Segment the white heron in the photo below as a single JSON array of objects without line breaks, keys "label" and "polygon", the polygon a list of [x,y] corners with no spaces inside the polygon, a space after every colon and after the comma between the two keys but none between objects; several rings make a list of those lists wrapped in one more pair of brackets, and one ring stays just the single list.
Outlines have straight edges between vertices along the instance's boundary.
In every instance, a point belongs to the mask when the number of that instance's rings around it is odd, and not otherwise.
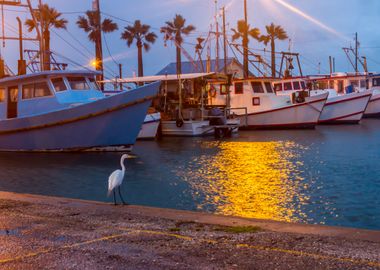
[{"label": "white heron", "polygon": [[121,166],[122,170],[116,170],[109,176],[108,183],[108,195],[109,197],[113,191],[114,203],[117,206],[116,199],[115,189],[118,189],[118,192],[120,197],[123,204],[126,205],[126,204],[121,194],[120,187],[123,181],[125,174],[126,169],[125,168],[124,161],[130,156],[127,154],[123,154],[120,161]]}]

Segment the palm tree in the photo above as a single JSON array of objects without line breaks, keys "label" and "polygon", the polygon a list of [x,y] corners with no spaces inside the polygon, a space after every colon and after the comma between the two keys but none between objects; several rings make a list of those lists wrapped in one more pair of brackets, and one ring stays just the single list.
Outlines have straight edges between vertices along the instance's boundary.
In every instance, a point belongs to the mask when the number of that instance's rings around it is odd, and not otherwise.
[{"label": "palm tree", "polygon": [[183,15],[176,14],[173,20],[174,21],[167,21],[165,26],[161,27],[160,33],[164,33],[165,37],[164,35],[165,40],[169,40],[167,39],[173,40],[176,44],[176,53],[177,69],[177,73],[180,74],[182,73],[181,62],[181,46],[183,42],[183,38],[182,35],[188,35],[193,31],[196,29],[194,25],[189,25],[185,26],[186,20],[181,16]]},{"label": "palm tree", "polygon": [[204,68],[203,64],[202,57],[203,43],[205,40],[204,38],[200,37],[197,38],[197,43],[195,47],[195,51],[196,55],[198,55],[199,60],[201,64],[202,72],[204,72]]},{"label": "palm tree", "polygon": [[158,36],[153,32],[149,32],[150,26],[145,24],[141,24],[141,20],[136,20],[133,26],[129,26],[125,27],[125,31],[122,33],[121,38],[127,41],[128,48],[130,47],[134,41],[136,41],[136,45],[138,49],[138,76],[141,77],[143,76],[143,60],[142,51],[143,47],[146,52],[150,50],[150,44],[154,44]]},{"label": "palm tree", "polygon": [[28,27],[28,31],[31,32],[39,26],[35,23],[42,25],[42,30],[43,44],[40,45],[43,46],[41,58],[41,61],[43,61],[43,70],[50,70],[50,29],[52,28],[61,29],[65,29],[68,22],[65,18],[60,18],[62,14],[55,9],[45,4],[40,5],[38,10],[34,11],[35,12],[34,17],[35,15],[36,22],[31,19],[27,19],[24,24]]},{"label": "palm tree", "polygon": [[237,29],[231,29],[234,33],[232,37],[232,41],[239,40],[237,39],[242,39],[242,46],[244,51],[243,56],[244,77],[248,77],[249,72],[248,63],[248,53],[249,37],[253,38],[257,40],[259,39],[260,34],[260,30],[257,28],[251,28],[250,25],[245,22],[245,20],[239,20],[237,24]]},{"label": "palm tree", "polygon": [[270,41],[271,45],[271,61],[272,77],[276,77],[276,72],[275,51],[275,40],[284,40],[288,38],[286,31],[280,26],[273,24],[275,23],[270,23],[272,24],[266,26],[266,29],[267,35],[262,35],[259,40],[259,41],[264,43],[266,47]]},{"label": "palm tree", "polygon": [[[102,46],[101,37],[102,33],[109,33],[114,31],[118,29],[118,25],[110,19],[105,19],[101,22],[100,14],[96,11],[87,11],[85,16],[79,16],[77,22],[78,27],[83,29],[87,34],[88,32],[88,37],[90,41],[95,43],[96,58],[95,65],[97,70],[103,71],[103,65]],[[101,80],[103,79],[103,75],[101,75]]]}]

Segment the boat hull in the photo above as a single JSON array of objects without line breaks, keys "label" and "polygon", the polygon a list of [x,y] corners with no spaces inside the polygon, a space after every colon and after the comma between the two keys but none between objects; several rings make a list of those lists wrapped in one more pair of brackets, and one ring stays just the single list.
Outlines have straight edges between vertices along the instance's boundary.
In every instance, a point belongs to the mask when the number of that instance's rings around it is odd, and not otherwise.
[{"label": "boat hull", "polygon": [[374,92],[370,100],[366,109],[363,117],[366,118],[380,118],[380,92],[376,91],[377,92]]},{"label": "boat hull", "polygon": [[240,119],[242,125],[241,129],[246,129],[250,130],[255,129],[307,129],[314,128],[317,124],[327,98],[328,94],[326,93],[316,96],[307,98],[306,102],[299,104],[289,105],[271,110],[248,114],[247,117],[243,115],[240,115]]},{"label": "boat hull", "polygon": [[152,98],[158,93],[159,83],[155,83],[150,85],[109,97],[100,100],[66,109],[35,116],[0,121],[0,151],[41,151],[45,152],[70,151],[121,151],[130,150],[136,139],[139,132]]},{"label": "boat hull", "polygon": [[144,122],[140,131],[138,135],[138,139],[141,140],[152,140],[156,138],[158,130],[160,124],[160,120],[161,118],[160,113],[155,113],[153,114],[148,114],[145,118]]},{"label": "boat hull", "polygon": [[205,136],[210,135],[214,133],[214,128],[209,126],[209,121],[184,121],[183,125],[181,127],[177,127],[176,122],[177,121],[161,121],[161,127],[162,135],[165,136],[183,136],[190,137]]},{"label": "boat hull", "polygon": [[327,101],[323,110],[321,116],[319,120],[319,124],[358,124],[362,118],[366,109],[372,94],[373,93],[369,92],[356,93],[335,97]]}]

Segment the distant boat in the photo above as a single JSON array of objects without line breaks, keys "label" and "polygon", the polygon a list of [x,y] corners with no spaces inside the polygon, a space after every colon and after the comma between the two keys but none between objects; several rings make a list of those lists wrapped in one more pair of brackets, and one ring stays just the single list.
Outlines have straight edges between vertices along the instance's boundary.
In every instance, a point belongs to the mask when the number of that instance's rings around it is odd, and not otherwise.
[{"label": "distant boat", "polygon": [[157,136],[159,125],[160,125],[161,117],[160,113],[151,113],[146,115],[144,122],[138,135],[138,139],[141,140],[151,140],[156,138]]},{"label": "distant boat", "polygon": [[0,151],[129,151],[134,144],[152,99],[157,95],[160,83],[153,83],[137,89],[107,97],[100,91],[95,81],[96,72],[86,71],[46,71],[37,73],[0,79]]},{"label": "distant boat", "polygon": [[[323,86],[318,89],[308,91],[311,97],[325,93],[328,93],[328,98],[322,112],[319,120],[319,124],[358,124],[363,117],[372,94],[372,92],[367,90],[362,92],[346,91],[345,92],[343,87],[341,92]],[[278,95],[290,95],[306,88],[304,79],[295,77],[276,82],[274,83],[274,87]],[[309,78],[309,80],[318,82],[319,78]]]},{"label": "distant boat", "polygon": [[[327,94],[324,94],[312,97],[305,97],[301,100],[297,100],[293,99],[289,96],[278,96],[274,91],[271,83],[274,79],[258,78],[254,78],[243,80],[235,80],[230,88],[230,99],[231,111],[239,116],[242,126],[246,125],[245,129],[287,129],[314,128],[317,124],[327,98]],[[214,105],[224,104],[227,97],[226,85],[222,84],[212,84],[210,91],[211,100],[209,104]]]}]

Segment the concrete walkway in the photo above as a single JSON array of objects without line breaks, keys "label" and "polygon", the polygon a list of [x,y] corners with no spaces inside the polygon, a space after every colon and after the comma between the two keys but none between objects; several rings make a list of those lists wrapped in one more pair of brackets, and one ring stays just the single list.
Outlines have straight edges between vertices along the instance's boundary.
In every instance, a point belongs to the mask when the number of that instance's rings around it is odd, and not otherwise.
[{"label": "concrete walkway", "polygon": [[361,230],[348,228],[308,225],[231,217],[227,217],[195,212],[136,206],[115,206],[104,203],[40,196],[0,192],[0,269],[230,269],[380,269],[380,231]]}]

